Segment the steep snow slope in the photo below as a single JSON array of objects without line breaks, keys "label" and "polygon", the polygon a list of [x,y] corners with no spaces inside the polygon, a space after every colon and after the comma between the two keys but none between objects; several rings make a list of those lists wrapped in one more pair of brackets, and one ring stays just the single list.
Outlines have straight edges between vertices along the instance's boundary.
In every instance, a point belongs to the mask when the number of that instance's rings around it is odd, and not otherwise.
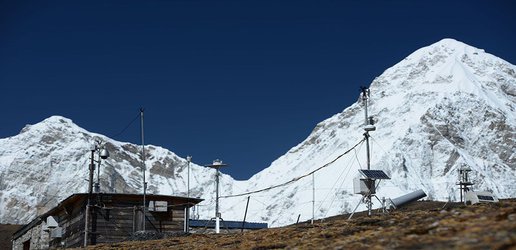
[{"label": "steep snow slope", "polygon": [[[476,189],[493,191],[498,197],[516,197],[516,159],[515,150],[516,67],[490,54],[452,39],[445,39],[430,46],[417,50],[399,63],[388,69],[371,83],[371,100],[369,112],[376,121],[377,130],[371,133],[372,169],[382,169],[393,179],[380,184],[378,196],[394,197],[421,188],[434,200],[459,199],[456,186],[457,168],[467,165],[475,171]],[[103,141],[112,154],[103,164],[101,170],[101,192],[141,192],[142,178],[139,147],[130,143],[118,142],[101,135],[86,131],[64,117],[53,116],[40,123],[25,127],[19,135],[0,140],[0,223],[24,223],[36,215],[36,206],[47,209],[72,193],[86,191],[89,149],[95,140]],[[306,174],[330,162],[335,161],[314,174],[277,188],[251,194],[247,219],[251,221],[265,221],[275,226],[293,223],[298,219],[305,220],[312,218],[312,206],[316,219],[351,211],[361,198],[352,192],[352,179],[358,175],[358,168],[365,168],[365,145],[362,143],[348,154],[341,155],[363,138],[364,109],[359,101],[342,112],[318,124],[309,137],[247,181],[236,181],[226,174],[221,177],[221,196],[230,196],[273,186]],[[149,145],[146,157],[148,172],[149,192],[171,195],[186,195],[186,160],[163,148]],[[207,199],[196,208],[201,218],[211,218],[214,212],[214,171],[191,163],[191,195]],[[220,199],[223,219],[242,219],[248,195]]]}]

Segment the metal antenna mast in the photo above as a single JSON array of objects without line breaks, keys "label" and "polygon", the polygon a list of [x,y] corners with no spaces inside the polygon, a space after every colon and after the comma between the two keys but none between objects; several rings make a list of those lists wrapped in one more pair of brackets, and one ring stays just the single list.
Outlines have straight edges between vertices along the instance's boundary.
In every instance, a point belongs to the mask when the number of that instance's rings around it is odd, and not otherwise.
[{"label": "metal antenna mast", "polygon": [[[370,92],[368,88],[364,87],[361,87],[362,91],[362,99],[364,103],[365,117],[365,124],[364,122],[365,128],[364,126],[365,133],[363,134],[366,140],[366,154],[367,166],[367,170],[370,170],[370,156],[369,131],[374,131],[375,127],[371,124],[370,123],[368,115],[368,100],[370,96]],[[367,195],[367,199],[366,200],[368,210],[368,214],[370,217],[371,213],[372,207],[371,193],[370,191]],[[369,185],[374,186],[374,181],[372,181],[368,176],[367,181]]]},{"label": "metal antenna mast", "polygon": [[188,163],[187,168],[187,197],[190,197],[190,165],[192,158],[192,156],[187,156],[187,165]]},{"label": "metal antenna mast", "polygon": [[367,169],[358,171],[366,178],[358,178],[354,180],[354,193],[362,195],[362,198],[351,214],[348,219],[351,219],[357,209],[361,203],[365,203],[367,207],[369,217],[371,215],[372,207],[372,197],[379,198],[375,195],[376,191],[376,180],[390,179],[383,171],[379,170],[371,170],[370,167],[370,155],[369,132],[377,130],[375,128],[373,118],[368,116],[368,102],[370,95],[370,90],[365,87],[361,87],[361,91],[362,99],[365,108],[365,112],[364,135],[366,143],[366,151]]},{"label": "metal antenna mast", "polygon": [[[95,169],[95,163],[98,163],[98,167],[100,168],[101,159],[106,159],[109,157],[109,153],[104,146],[100,147],[100,141],[96,141],[92,146],[91,150],[91,155],[89,167],[89,182],[88,189],[87,204],[85,210],[85,219],[84,242],[84,247],[88,246],[88,238],[90,238],[90,243],[95,246],[96,242],[96,234],[97,214],[95,206],[94,207],[92,203],[93,183],[93,177]],[[95,152],[98,152],[98,160],[94,160]],[[91,212],[92,219],[91,223],[89,216]],[[91,225],[91,236],[89,233],[89,228]],[[91,210],[93,207],[93,213]]]},{"label": "metal antenna mast", "polygon": [[[190,163],[192,159],[192,156],[187,156],[187,197],[190,197]],[[184,231],[187,232],[189,232],[190,217],[190,207],[188,206],[186,207],[185,208],[185,221],[184,225],[185,225]]]},{"label": "metal antenna mast", "polygon": [[361,87],[362,93],[362,100],[364,104],[365,109],[365,121],[364,125],[365,125],[364,129],[365,131],[364,136],[366,140],[366,146],[367,166],[368,171],[370,168],[370,156],[369,131],[373,131],[376,129],[375,128],[372,123],[372,119],[368,116],[368,100],[370,96],[370,92],[368,88],[364,87]]},{"label": "metal antenna mast", "polygon": [[144,232],[145,230],[146,221],[145,223],[146,216],[146,190],[147,186],[146,177],[145,152],[144,139],[144,109],[140,107],[141,125],[141,133],[142,153],[142,162],[143,182],[143,203],[142,228]]},{"label": "metal antenna mast", "polygon": [[467,166],[462,166],[458,169],[459,177],[457,185],[459,185],[460,197],[460,202],[466,202],[464,198],[465,198],[466,192],[470,190],[469,186],[473,186],[473,184],[469,178],[469,173],[473,170],[470,168],[466,165]]},{"label": "metal antenna mast", "polygon": [[219,210],[219,182],[220,170],[218,170],[222,167],[228,166],[227,164],[223,164],[222,161],[217,159],[218,160],[214,160],[212,165],[207,165],[206,167],[214,168],[216,171],[215,180],[216,178],[216,201],[215,214],[215,218],[210,219],[215,221],[215,229],[217,234],[220,233],[220,221],[224,219],[221,218],[221,214]]},{"label": "metal antenna mast", "polygon": [[315,223],[314,222],[315,216],[315,173],[316,172],[312,173],[312,213],[311,224]]}]

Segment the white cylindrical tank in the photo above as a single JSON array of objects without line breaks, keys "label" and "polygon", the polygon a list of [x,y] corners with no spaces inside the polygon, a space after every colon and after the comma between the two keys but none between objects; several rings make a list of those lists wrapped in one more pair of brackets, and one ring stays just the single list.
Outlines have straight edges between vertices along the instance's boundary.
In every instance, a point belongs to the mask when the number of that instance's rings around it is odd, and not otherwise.
[{"label": "white cylindrical tank", "polygon": [[415,201],[427,196],[425,192],[424,191],[420,189],[420,190],[415,191],[402,196],[396,198],[391,200],[391,205],[390,207],[395,209],[407,204]]}]

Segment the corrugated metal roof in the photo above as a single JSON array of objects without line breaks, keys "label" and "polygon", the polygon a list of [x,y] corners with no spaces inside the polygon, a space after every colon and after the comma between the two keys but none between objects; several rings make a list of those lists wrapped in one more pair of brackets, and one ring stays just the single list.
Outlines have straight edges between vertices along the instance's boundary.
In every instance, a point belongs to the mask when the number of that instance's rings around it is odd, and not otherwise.
[{"label": "corrugated metal roof", "polygon": [[[213,220],[190,220],[190,224],[188,224],[192,227],[200,227],[215,228],[215,221]],[[222,223],[220,224],[221,228],[235,229],[239,229],[242,228],[242,221],[227,221],[225,220],[220,222]],[[259,229],[268,228],[268,224],[266,223],[249,222],[245,222],[244,225],[244,229]]]}]

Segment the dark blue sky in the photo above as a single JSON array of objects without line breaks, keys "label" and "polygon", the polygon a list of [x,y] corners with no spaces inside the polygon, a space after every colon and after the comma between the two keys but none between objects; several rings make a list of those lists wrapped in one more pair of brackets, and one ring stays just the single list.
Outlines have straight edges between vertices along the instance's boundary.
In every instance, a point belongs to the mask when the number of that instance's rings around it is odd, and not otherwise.
[{"label": "dark blue sky", "polygon": [[[195,163],[207,164],[218,157],[232,166],[225,171],[238,179],[247,179],[306,138],[317,123],[343,110],[357,99],[360,85],[367,85],[377,76],[415,50],[448,37],[460,40],[516,64],[516,5],[508,1],[267,1],[121,1],[0,1],[0,76],[1,138],[15,135],[27,124],[34,124],[52,115],[63,115],[85,129],[110,136],[117,134],[138,114],[140,107],[144,107],[146,143],[165,147],[181,156],[192,155]],[[139,143],[139,124],[135,121],[117,140]]]}]

